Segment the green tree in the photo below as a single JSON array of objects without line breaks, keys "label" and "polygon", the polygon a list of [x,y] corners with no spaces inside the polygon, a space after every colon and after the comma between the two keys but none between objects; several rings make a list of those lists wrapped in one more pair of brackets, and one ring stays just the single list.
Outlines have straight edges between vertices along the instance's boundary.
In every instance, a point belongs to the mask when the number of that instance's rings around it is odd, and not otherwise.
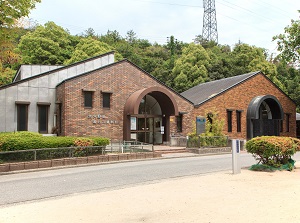
[{"label": "green tree", "polygon": [[31,9],[35,8],[35,4],[41,2],[41,0],[17,0],[19,1],[13,0],[1,0],[0,9],[0,27],[8,27],[14,24],[16,20],[20,18],[29,14]]},{"label": "green tree", "polygon": [[[277,41],[278,49],[281,53],[281,57],[287,62],[289,62],[298,63],[300,58],[300,20],[291,20],[291,25],[284,28],[284,34],[280,34],[276,36],[273,37],[274,42],[275,40]],[[300,10],[297,11],[300,13]]]},{"label": "green tree", "polygon": [[[92,38],[93,37],[89,37],[87,38],[82,38],[79,43],[78,43],[72,56],[70,59],[65,61],[65,65],[71,64],[85,59],[106,53],[113,50],[113,48],[107,44],[100,41]],[[122,59],[122,56],[118,53],[115,54],[116,60],[118,60]]]},{"label": "green tree", "polygon": [[43,26],[39,26],[32,32],[30,32],[23,36],[22,37],[18,46],[18,50],[22,56],[22,62],[28,64],[47,64],[52,65],[59,64],[63,64],[65,60],[70,59],[72,54],[74,50],[74,39],[68,31],[57,25],[53,22],[48,22]]},{"label": "green tree", "polygon": [[[194,86],[204,82],[208,81],[208,73],[207,68],[209,64],[209,56],[205,49],[201,45],[197,45],[192,43],[183,49],[182,56],[175,61],[175,65],[172,71],[172,76],[175,82],[171,83],[172,79],[170,79],[168,85],[172,87],[179,92],[182,92]],[[187,80],[183,83],[182,82],[183,80]]]}]

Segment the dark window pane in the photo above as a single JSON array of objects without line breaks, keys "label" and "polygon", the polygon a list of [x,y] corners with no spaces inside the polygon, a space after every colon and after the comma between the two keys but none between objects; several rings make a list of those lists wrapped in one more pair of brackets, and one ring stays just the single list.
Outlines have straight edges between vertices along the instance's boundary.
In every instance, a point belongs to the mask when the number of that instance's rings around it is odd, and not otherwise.
[{"label": "dark window pane", "polygon": [[110,95],[112,94],[108,93],[102,93],[103,97],[103,108],[110,108]]},{"label": "dark window pane", "polygon": [[50,106],[38,106],[39,116],[39,132],[42,133],[48,133],[48,107]]},{"label": "dark window pane", "polygon": [[84,106],[86,107],[90,107],[91,109],[92,105],[92,96],[93,92],[87,91],[85,91],[84,94]]},{"label": "dark window pane", "polygon": [[237,119],[237,132],[241,132],[241,111],[236,111]]},{"label": "dark window pane", "polygon": [[17,131],[27,131],[28,129],[28,105],[19,104],[18,106],[17,104]]},{"label": "dark window pane", "polygon": [[232,132],[232,111],[227,110],[227,118],[228,132]]},{"label": "dark window pane", "polygon": [[180,116],[176,116],[177,128],[177,132],[182,132],[182,115],[178,115]]},{"label": "dark window pane", "polygon": [[290,132],[290,114],[286,114],[286,132]]}]

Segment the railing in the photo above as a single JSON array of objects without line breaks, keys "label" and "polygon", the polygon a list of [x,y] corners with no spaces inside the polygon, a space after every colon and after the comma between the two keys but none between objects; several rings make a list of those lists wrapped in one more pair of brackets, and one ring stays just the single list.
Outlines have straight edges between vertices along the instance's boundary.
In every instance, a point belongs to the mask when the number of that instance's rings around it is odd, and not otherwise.
[{"label": "railing", "polygon": [[229,140],[228,136],[197,136],[195,137],[189,137],[187,141],[187,148],[194,148],[211,147],[225,147],[230,146],[229,144]]},{"label": "railing", "polygon": [[154,152],[154,145],[136,141],[121,141],[123,142],[111,143],[110,145],[106,146],[105,152],[116,153],[124,153],[143,152]]},{"label": "railing", "polygon": [[33,161],[46,159],[69,158],[86,156],[98,154],[99,155],[103,155],[105,152],[105,146],[93,146],[89,147],[70,147],[50,148],[34,149],[24,150],[6,151],[0,152],[0,160],[5,161]]},{"label": "railing", "polygon": [[146,144],[133,141],[125,141],[122,143],[116,144],[116,143],[105,146],[78,147],[68,147],[52,148],[34,149],[24,150],[6,151],[0,152],[0,162],[13,161],[31,161],[51,159],[64,158],[83,157],[93,155],[104,155],[110,153],[126,153],[149,152],[154,152],[154,148],[153,145]]}]

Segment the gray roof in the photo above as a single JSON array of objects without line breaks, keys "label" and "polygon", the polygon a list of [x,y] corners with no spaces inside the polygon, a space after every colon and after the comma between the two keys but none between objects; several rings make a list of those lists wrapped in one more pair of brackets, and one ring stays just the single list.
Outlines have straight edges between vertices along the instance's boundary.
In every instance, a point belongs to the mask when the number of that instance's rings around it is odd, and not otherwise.
[{"label": "gray roof", "polygon": [[296,120],[298,121],[299,120],[300,122],[300,113],[296,113]]},{"label": "gray roof", "polygon": [[226,78],[218,80],[200,84],[191,88],[185,92],[181,93],[182,96],[186,98],[190,101],[195,105],[199,105],[220,94],[239,84],[256,75],[262,72],[258,71],[257,72],[253,72],[228,78]]}]

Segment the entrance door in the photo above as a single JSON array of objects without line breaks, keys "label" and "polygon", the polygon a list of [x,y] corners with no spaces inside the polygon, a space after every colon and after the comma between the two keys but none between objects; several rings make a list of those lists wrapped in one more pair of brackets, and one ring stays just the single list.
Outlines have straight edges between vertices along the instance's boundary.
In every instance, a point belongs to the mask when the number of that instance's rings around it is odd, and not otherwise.
[{"label": "entrance door", "polygon": [[141,118],[137,118],[137,132],[136,130],[137,137],[137,141],[152,144],[161,144],[162,142],[161,127],[161,117],[149,117],[143,118],[145,117]]},{"label": "entrance door", "polygon": [[137,141],[148,143],[152,144],[153,142],[153,118],[138,118],[137,121]]}]

